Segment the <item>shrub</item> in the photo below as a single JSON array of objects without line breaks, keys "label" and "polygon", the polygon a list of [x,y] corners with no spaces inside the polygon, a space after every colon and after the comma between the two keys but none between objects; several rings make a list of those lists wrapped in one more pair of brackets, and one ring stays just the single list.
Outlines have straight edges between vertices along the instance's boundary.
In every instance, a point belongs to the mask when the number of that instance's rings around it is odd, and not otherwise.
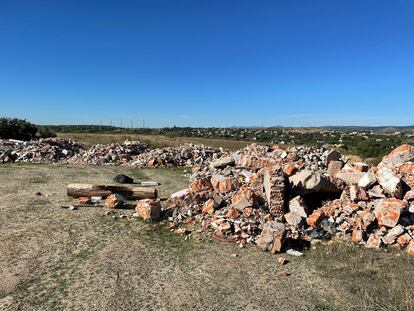
[{"label": "shrub", "polygon": [[0,138],[7,139],[29,140],[33,139],[37,137],[53,137],[57,135],[49,129],[43,127],[39,127],[39,128],[35,125],[25,120],[14,118],[0,118]]}]

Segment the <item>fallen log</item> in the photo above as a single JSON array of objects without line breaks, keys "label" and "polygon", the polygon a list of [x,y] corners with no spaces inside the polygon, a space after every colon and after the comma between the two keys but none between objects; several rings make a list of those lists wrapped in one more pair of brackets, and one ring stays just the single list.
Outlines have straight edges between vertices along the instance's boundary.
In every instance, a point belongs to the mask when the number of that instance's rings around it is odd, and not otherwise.
[{"label": "fallen log", "polygon": [[147,199],[153,199],[157,198],[157,189],[152,187],[130,187],[122,185],[106,185],[84,184],[69,184],[67,187],[67,195],[73,197],[79,197],[86,196],[84,197],[101,196],[103,199],[114,193],[119,194],[128,199],[134,200]]}]

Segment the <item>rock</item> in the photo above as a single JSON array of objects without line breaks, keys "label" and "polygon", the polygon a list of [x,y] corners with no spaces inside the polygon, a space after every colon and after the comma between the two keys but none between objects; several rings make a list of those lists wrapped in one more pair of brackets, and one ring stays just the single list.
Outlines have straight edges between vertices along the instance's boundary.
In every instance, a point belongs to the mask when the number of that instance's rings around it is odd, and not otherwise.
[{"label": "rock", "polygon": [[86,204],[90,204],[91,202],[91,198],[89,197],[79,197],[78,200],[79,204],[83,205]]},{"label": "rock", "polygon": [[397,243],[402,247],[406,247],[412,239],[412,237],[407,233],[404,234],[399,236],[397,240]]},{"label": "rock", "polygon": [[335,177],[341,180],[347,184],[347,185],[358,184],[361,178],[363,178],[367,173],[355,170],[354,169],[349,167],[346,167],[341,170],[341,171],[337,173]]},{"label": "rock", "polygon": [[208,178],[201,178],[203,179],[198,179],[193,182],[189,187],[189,189],[191,193],[195,193],[212,189],[212,186]]},{"label": "rock", "polygon": [[202,210],[202,214],[210,214],[214,213],[214,211],[217,206],[215,201],[213,200],[215,199],[210,199],[204,203]]},{"label": "rock", "polygon": [[363,237],[364,237],[363,231],[359,228],[354,228],[352,232],[351,238],[353,242],[359,243],[363,241]]},{"label": "rock", "polygon": [[385,235],[384,240],[386,244],[393,244],[399,236],[403,234],[405,230],[403,226],[402,225],[398,225],[393,228],[389,230],[389,232]]},{"label": "rock", "polygon": [[365,174],[359,179],[358,186],[367,189],[369,188],[377,182],[376,177],[374,173],[370,172],[369,172]]},{"label": "rock", "polygon": [[395,166],[397,164],[414,161],[414,147],[410,145],[406,144],[400,146],[396,148],[389,154],[383,157],[383,158],[378,167],[389,165]]},{"label": "rock", "polygon": [[270,251],[272,253],[280,252],[284,245],[285,240],[286,232],[285,226],[283,224],[276,221],[268,221],[263,225],[263,229],[261,233],[256,242],[257,245],[264,250]]},{"label": "rock", "polygon": [[127,202],[125,198],[122,195],[118,194],[112,194],[106,198],[105,202],[105,206],[109,208],[115,209],[116,208],[122,208]]},{"label": "rock", "polygon": [[235,161],[234,158],[230,156],[225,156],[227,157],[222,157],[216,160],[211,162],[210,166],[214,168],[225,168],[225,167],[234,165]]},{"label": "rock", "polygon": [[414,163],[405,163],[398,167],[399,173],[403,174],[414,175]]},{"label": "rock", "polygon": [[328,164],[332,161],[338,161],[341,157],[341,153],[339,151],[332,149],[334,150],[332,150],[327,154],[326,159],[326,165],[330,165]]},{"label": "rock", "polygon": [[385,191],[386,192],[392,196],[396,198],[401,198],[402,194],[402,190],[401,179],[394,174],[392,170],[392,169],[389,168],[384,166],[380,168],[377,172],[377,176],[378,182]]},{"label": "rock", "polygon": [[316,209],[307,219],[307,223],[310,227],[315,228],[316,228],[319,223],[323,218],[325,215],[322,209]]},{"label": "rock", "polygon": [[351,202],[352,200],[353,202],[364,201],[368,201],[369,199],[367,194],[364,189],[365,188],[359,187],[356,185],[351,185],[349,189]]},{"label": "rock", "polygon": [[402,201],[397,199],[391,198],[387,198],[379,201],[374,211],[375,216],[380,226],[385,226],[391,228],[396,226],[400,217],[401,210],[403,207]]},{"label": "rock", "polygon": [[211,179],[211,184],[213,188],[223,194],[231,191],[235,190],[235,183],[233,177],[226,177],[222,175],[214,175]]},{"label": "rock", "polygon": [[382,242],[382,241],[381,237],[374,234],[370,234],[367,241],[365,246],[368,248],[380,249]]},{"label": "rock", "polygon": [[304,255],[303,253],[293,249],[288,249],[286,252],[287,254],[297,257],[303,256]]},{"label": "rock", "polygon": [[407,246],[406,251],[410,256],[414,256],[414,239],[411,239]]},{"label": "rock", "polygon": [[308,216],[308,209],[305,202],[300,196],[296,196],[289,201],[289,211],[297,214],[305,218]]},{"label": "rock", "polygon": [[369,165],[365,163],[361,162],[356,162],[352,164],[353,168],[358,171],[365,172],[367,172],[369,168]]},{"label": "rock", "polygon": [[328,165],[328,169],[327,172],[330,177],[335,177],[338,172],[340,172],[343,166],[343,162],[341,161],[330,161]]},{"label": "rock", "polygon": [[414,200],[414,190],[411,190],[407,192],[406,193],[404,197],[404,200],[409,201],[410,201]]},{"label": "rock", "polygon": [[171,194],[170,198],[173,199],[182,199],[190,193],[190,190],[187,188],[176,192],[172,194]]},{"label": "rock", "polygon": [[155,221],[159,219],[161,214],[161,205],[159,200],[157,199],[142,199],[144,200],[139,200],[136,205],[135,210],[138,216],[144,220],[151,220]]},{"label": "rock", "polygon": [[283,167],[283,172],[286,176],[290,176],[294,174],[297,170],[296,167],[291,164],[288,164]]},{"label": "rock", "polygon": [[219,225],[217,229],[218,234],[223,235],[224,235],[230,232],[231,231],[231,227],[230,223],[226,222],[224,223]]},{"label": "rock", "polygon": [[286,223],[294,227],[296,227],[303,221],[304,217],[295,212],[288,212],[290,213],[285,213],[284,216]]},{"label": "rock", "polygon": [[246,208],[253,206],[254,202],[254,194],[250,189],[246,187],[243,187],[239,189],[239,190],[232,198],[232,204],[231,206],[240,211],[242,211]]},{"label": "rock", "polygon": [[308,170],[304,170],[290,177],[289,180],[292,189],[295,193],[300,194],[305,194],[317,192],[338,192],[337,187],[331,182],[329,178],[319,172],[316,172]]},{"label": "rock", "polygon": [[134,182],[132,178],[126,175],[122,174],[117,174],[113,179],[114,182],[124,184],[132,184]]}]

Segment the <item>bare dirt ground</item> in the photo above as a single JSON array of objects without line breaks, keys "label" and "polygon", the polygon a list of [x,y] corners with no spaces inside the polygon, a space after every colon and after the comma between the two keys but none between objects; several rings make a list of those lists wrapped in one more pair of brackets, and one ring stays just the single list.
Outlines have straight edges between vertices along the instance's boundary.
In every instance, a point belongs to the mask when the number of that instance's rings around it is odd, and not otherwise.
[{"label": "bare dirt ground", "polygon": [[[414,260],[404,255],[378,253],[345,243],[319,245],[305,252],[305,256],[299,258],[264,253],[254,246],[240,249],[233,244],[195,237],[187,240],[166,230],[163,224],[153,224],[134,219],[120,218],[105,214],[108,209],[89,207],[71,211],[60,207],[73,202],[65,194],[66,184],[73,182],[108,183],[115,174],[122,172],[141,180],[154,178],[162,183],[160,190],[162,197],[188,185],[180,169],[136,169],[117,167],[87,167],[32,165],[15,165],[0,165],[0,297],[0,310],[413,310]],[[286,266],[280,266],[276,260],[282,256],[291,260]],[[118,214],[132,214],[132,210],[121,210]],[[288,272],[291,276],[281,276],[282,271]]]}]

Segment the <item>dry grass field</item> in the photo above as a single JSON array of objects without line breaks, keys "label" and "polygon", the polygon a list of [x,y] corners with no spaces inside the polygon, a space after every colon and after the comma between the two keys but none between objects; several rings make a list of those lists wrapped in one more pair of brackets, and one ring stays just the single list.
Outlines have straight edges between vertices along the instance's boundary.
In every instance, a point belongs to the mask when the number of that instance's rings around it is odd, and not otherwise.
[{"label": "dry grass field", "polygon": [[[161,182],[160,190],[162,197],[187,185],[181,169],[135,169],[120,167],[86,167],[12,164],[0,166],[0,298],[0,310],[408,310],[414,310],[412,287],[414,280],[414,260],[403,254],[380,253],[344,243],[334,243],[304,250],[305,257],[291,257],[285,254],[272,255],[252,246],[241,249],[230,243],[219,242],[198,234],[188,239],[168,231],[163,223],[155,224],[119,216],[132,214],[132,210],[119,210],[114,214],[106,215],[107,208],[89,207],[71,211],[60,206],[74,202],[65,195],[66,184],[72,182],[109,183],[114,175],[121,172],[131,175],[138,180],[155,179]],[[277,259],[284,255],[289,261],[287,265],[279,266]],[[288,272],[290,276],[283,276],[282,271]]]},{"label": "dry grass field", "polygon": [[169,137],[161,135],[124,134],[106,134],[72,133],[58,133],[58,137],[73,139],[75,141],[83,144],[87,147],[99,143],[103,144],[114,143],[121,143],[128,139],[129,140],[136,140],[148,144],[152,148],[160,148],[168,146],[178,146],[185,143],[199,144],[219,148],[221,147],[232,150],[236,150],[245,147],[254,142],[244,141],[205,138],[187,137]]}]

